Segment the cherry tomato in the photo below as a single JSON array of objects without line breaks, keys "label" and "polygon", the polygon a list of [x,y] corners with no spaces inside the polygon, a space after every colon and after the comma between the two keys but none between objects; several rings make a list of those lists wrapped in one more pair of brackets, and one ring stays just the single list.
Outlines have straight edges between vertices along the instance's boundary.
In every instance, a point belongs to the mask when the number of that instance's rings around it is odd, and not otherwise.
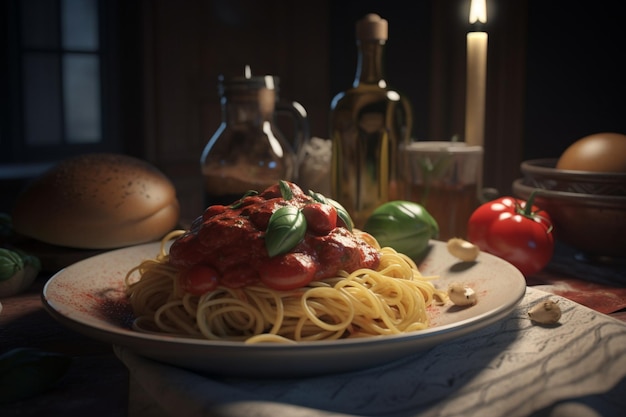
[{"label": "cherry tomato", "polygon": [[312,203],[306,205],[302,208],[302,212],[304,215],[307,222],[307,227],[309,231],[318,235],[326,235],[337,226],[337,210],[331,204]]},{"label": "cherry tomato", "polygon": [[173,265],[183,269],[186,269],[197,263],[201,263],[203,257],[202,246],[198,244],[197,233],[189,231],[175,240],[170,249],[170,263]]},{"label": "cherry tomato", "polygon": [[552,231],[552,223],[549,214],[532,204],[535,196],[531,196],[527,202],[513,197],[502,197],[483,204],[474,211],[468,222],[467,238],[482,250],[504,259],[515,266],[526,276],[532,275],[542,270],[552,258],[554,250],[554,239]]},{"label": "cherry tomato", "polygon": [[299,253],[288,253],[271,258],[260,266],[259,273],[261,281],[267,286],[273,289],[284,291],[291,290],[305,286],[313,280],[316,268],[314,262],[310,256],[304,253]]},{"label": "cherry tomato", "polygon": [[180,274],[179,278],[181,286],[184,291],[194,295],[202,295],[207,292],[215,290],[217,288],[219,280],[219,274],[215,269],[207,265],[200,264],[196,264]]}]

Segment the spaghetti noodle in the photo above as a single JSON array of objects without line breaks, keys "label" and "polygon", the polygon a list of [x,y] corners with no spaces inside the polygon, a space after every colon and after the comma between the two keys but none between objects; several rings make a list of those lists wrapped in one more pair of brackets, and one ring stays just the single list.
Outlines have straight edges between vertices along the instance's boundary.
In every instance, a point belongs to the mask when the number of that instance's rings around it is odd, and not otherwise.
[{"label": "spaghetti noodle", "polygon": [[446,293],[435,288],[430,277],[423,277],[412,259],[388,247],[382,248],[370,234],[354,230],[357,236],[377,249],[381,255],[377,269],[360,268],[350,273],[341,271],[333,277],[312,281],[306,287],[285,291],[274,290],[261,284],[230,288],[220,285],[217,289],[198,296],[182,291],[178,277],[181,270],[168,262],[167,241],[179,236],[183,231],[172,232],[163,239],[160,251],[155,259],[145,260],[127,273],[126,280],[127,294],[136,316],[133,326],[137,331],[163,333],[187,337],[215,340],[244,341],[248,343],[332,340],[349,337],[395,334],[428,328],[429,322],[427,308],[437,297],[444,298]]}]

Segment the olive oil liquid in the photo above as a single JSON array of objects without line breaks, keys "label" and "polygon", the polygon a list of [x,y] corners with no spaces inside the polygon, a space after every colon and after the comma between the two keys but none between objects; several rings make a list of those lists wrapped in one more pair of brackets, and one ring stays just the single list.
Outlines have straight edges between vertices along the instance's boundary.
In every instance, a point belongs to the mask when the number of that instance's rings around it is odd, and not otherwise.
[{"label": "olive oil liquid", "polygon": [[400,144],[407,144],[411,134],[412,122],[411,106],[406,98],[398,92],[388,88],[383,69],[385,44],[388,37],[388,22],[375,14],[369,14],[356,23],[356,35],[358,52],[355,79],[351,88],[335,96],[331,103],[330,122],[330,135],[332,142],[331,194],[348,212],[357,228],[362,228],[372,211],[385,202],[399,198],[394,190],[399,189],[397,182],[399,177],[398,156]]},{"label": "olive oil liquid", "polygon": [[360,86],[345,92],[335,103],[331,118],[331,133],[333,144],[332,154],[331,185],[333,197],[349,212],[356,226],[361,228],[373,210],[383,203],[399,198],[397,191],[399,174],[398,160],[399,144],[408,136],[407,127],[410,123],[410,107],[405,100],[392,101],[388,97],[389,91],[375,86]]}]

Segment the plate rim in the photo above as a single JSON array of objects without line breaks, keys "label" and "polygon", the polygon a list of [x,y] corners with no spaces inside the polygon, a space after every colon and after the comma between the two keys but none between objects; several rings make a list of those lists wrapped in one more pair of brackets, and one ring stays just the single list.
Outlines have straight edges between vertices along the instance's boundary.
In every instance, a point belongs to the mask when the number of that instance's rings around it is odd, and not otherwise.
[{"label": "plate rim", "polygon": [[[508,316],[522,300],[526,292],[526,280],[518,269],[504,260],[493,255],[483,252],[480,256],[496,258],[498,263],[506,265],[513,273],[506,276],[514,284],[511,289],[517,291],[510,299],[494,308],[474,316],[450,323],[438,325],[421,330],[394,335],[373,336],[325,341],[296,342],[292,344],[272,343],[248,344],[238,341],[219,341],[204,339],[186,338],[149,333],[142,333],[111,323],[104,325],[90,323],[80,317],[65,315],[57,301],[49,297],[49,289],[75,268],[84,267],[85,263],[94,262],[95,258],[110,257],[129,250],[139,251],[151,248],[158,250],[161,242],[153,242],[105,252],[79,261],[60,270],[47,280],[41,292],[41,300],[46,311],[54,318],[66,326],[82,334],[106,343],[123,346],[144,356],[159,359],[145,352],[163,346],[178,346],[194,350],[205,349],[208,353],[214,350],[228,349],[234,352],[253,352],[272,354],[287,352],[296,355],[305,355],[310,352],[320,353],[331,350],[347,351],[353,349],[378,348],[382,345],[408,344],[422,342],[425,348],[429,348],[429,340],[433,343],[446,342],[462,336],[472,331],[484,328]],[[139,343],[148,343],[154,345],[151,349],[136,348]],[[431,245],[442,246],[445,242],[431,240]],[[423,261],[430,260],[428,255]]]}]

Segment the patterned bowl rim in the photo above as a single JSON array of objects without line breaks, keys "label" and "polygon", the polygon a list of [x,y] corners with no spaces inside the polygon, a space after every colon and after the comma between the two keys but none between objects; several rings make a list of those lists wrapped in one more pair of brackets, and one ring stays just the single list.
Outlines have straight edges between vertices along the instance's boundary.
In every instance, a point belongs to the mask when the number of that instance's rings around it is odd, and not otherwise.
[{"label": "patterned bowl rim", "polygon": [[523,161],[520,166],[523,174],[527,177],[538,179],[538,177],[563,181],[605,183],[617,183],[626,184],[626,173],[612,172],[597,172],[569,170],[555,169],[558,158],[545,158],[543,159],[535,159]]},{"label": "patterned bowl rim", "polygon": [[521,191],[525,194],[529,195],[534,190],[536,190],[536,198],[545,198],[549,199],[553,198],[561,200],[579,201],[588,203],[589,205],[608,204],[612,206],[616,206],[623,207],[626,211],[626,196],[618,195],[613,195],[593,194],[564,191],[553,190],[537,188],[524,183],[524,178],[518,178],[513,183],[513,191]]}]

